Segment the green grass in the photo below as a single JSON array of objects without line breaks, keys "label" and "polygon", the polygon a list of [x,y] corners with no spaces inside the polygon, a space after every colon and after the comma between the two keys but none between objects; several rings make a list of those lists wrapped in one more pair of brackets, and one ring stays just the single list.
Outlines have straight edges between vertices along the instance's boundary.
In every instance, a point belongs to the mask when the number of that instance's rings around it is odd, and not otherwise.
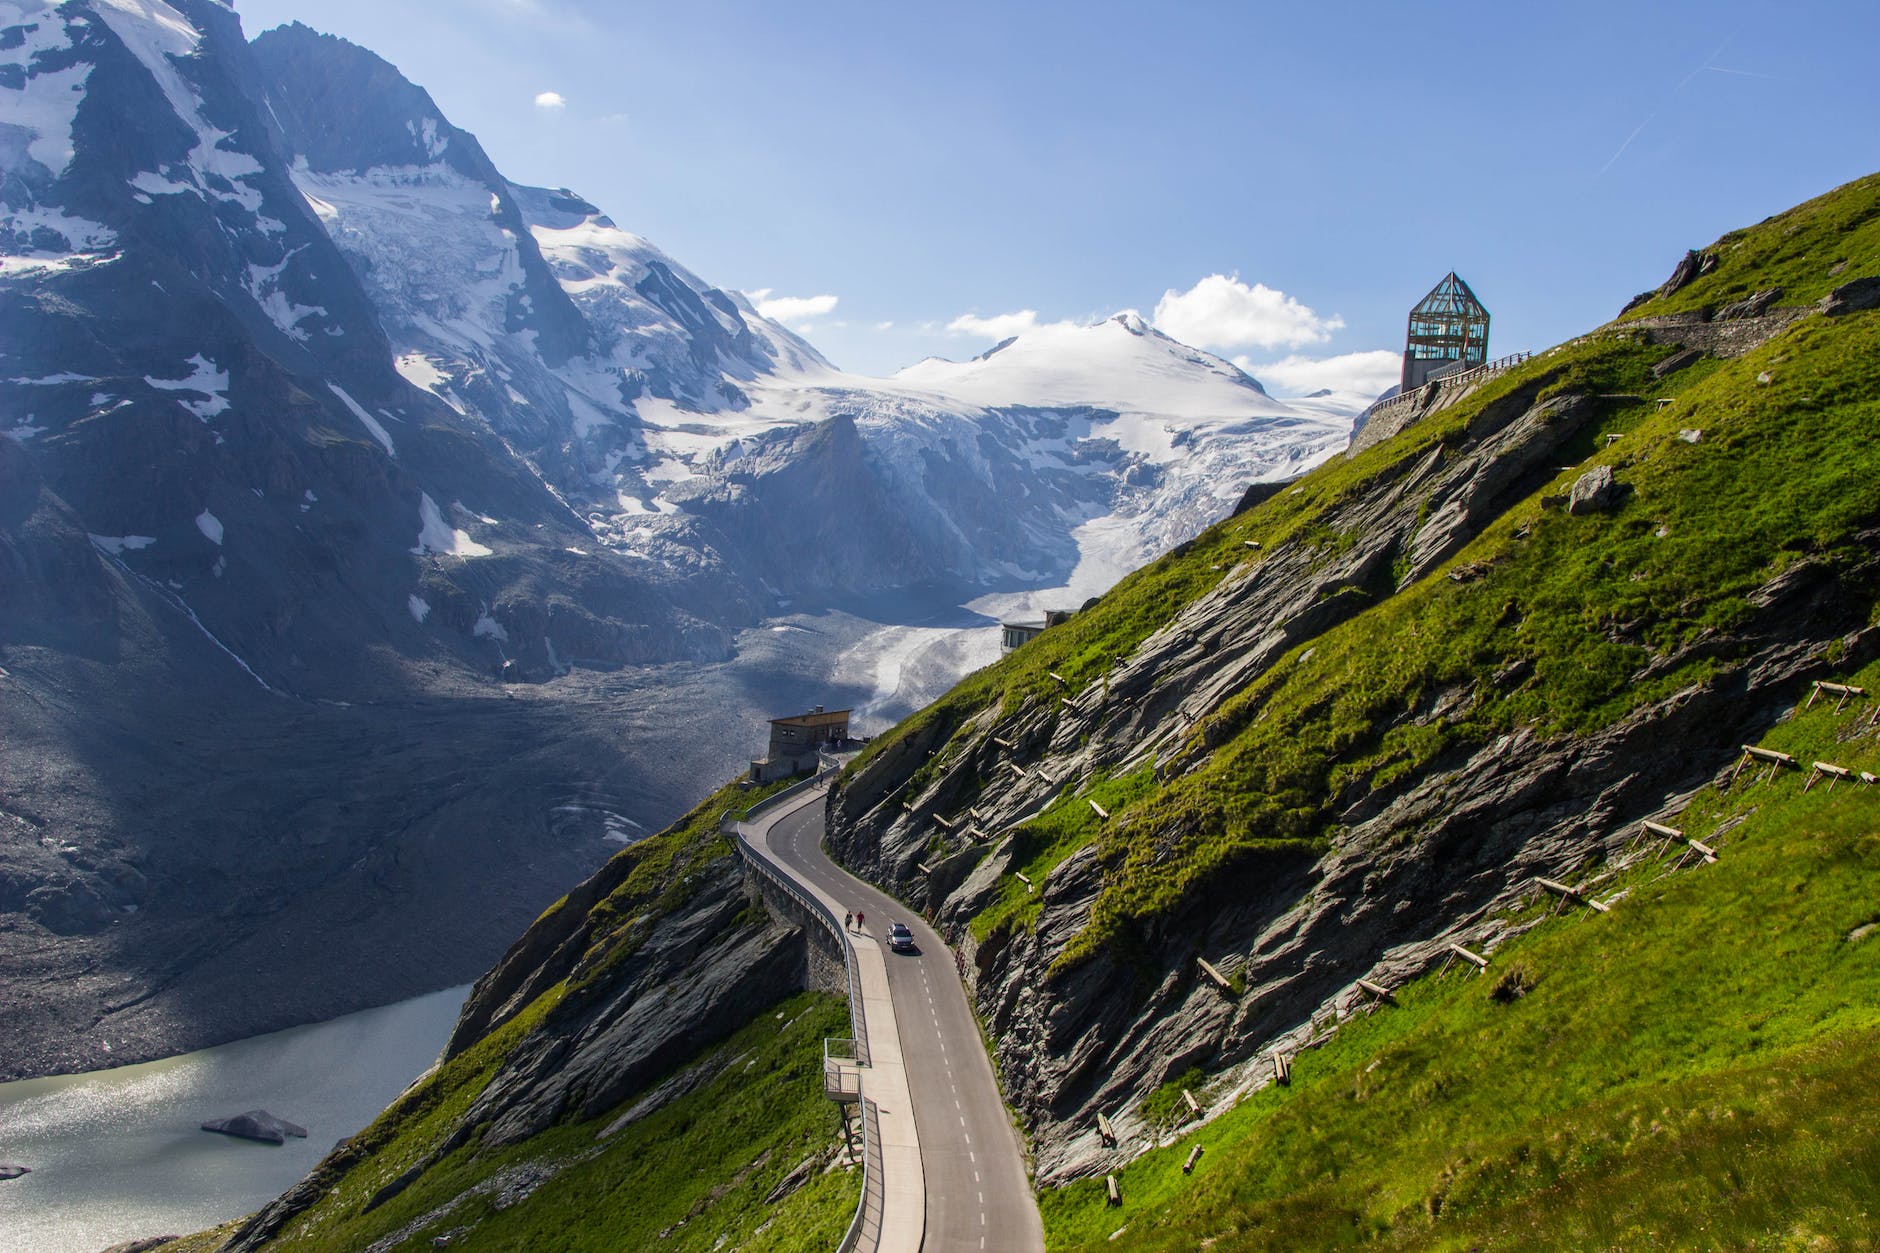
[{"label": "green grass", "polygon": [[[363,1212],[364,1200],[400,1170],[401,1155],[380,1151],[372,1169],[355,1171],[270,1247],[320,1249],[355,1248],[412,1227],[398,1248],[429,1248],[433,1237],[466,1226],[449,1247],[476,1250],[607,1250],[657,1248],[686,1253],[713,1249],[723,1240],[747,1250],[820,1250],[833,1246],[846,1228],[860,1193],[858,1173],[820,1173],[840,1134],[836,1107],[821,1094],[821,1040],[847,1031],[847,1012],[838,998],[804,993],[763,1015],[693,1064],[728,1064],[709,1084],[605,1139],[596,1139],[618,1113],[556,1127],[521,1144],[483,1151],[474,1141],[444,1156],[407,1189],[377,1208]],[[522,1180],[544,1165],[560,1170],[518,1202],[499,1206],[494,1184]],[[790,1170],[809,1158],[817,1162],[809,1183],[773,1205],[764,1200]],[[479,1069],[447,1085],[453,1092],[478,1086]],[[420,1223],[431,1211],[455,1201],[446,1212]],[[436,1112],[446,1115],[456,1103],[447,1099]]]},{"label": "green grass", "polygon": [[1720,307],[1772,286],[1782,287],[1781,306],[1814,303],[1834,288],[1856,278],[1880,274],[1880,175],[1869,175],[1751,227],[1726,234],[1706,251],[1718,258],[1718,268],[1668,297],[1649,302],[1625,315],[1630,318]]},{"label": "green grass", "polygon": [[1001,882],[998,895],[970,921],[970,930],[980,942],[1003,931],[1035,926],[1047,877],[1064,860],[1096,839],[1101,821],[1091,806],[1092,801],[1113,812],[1149,793],[1154,786],[1150,767],[1144,766],[1123,777],[1093,779],[1087,787],[1061,794],[1037,817],[1013,830],[1009,837],[1013,844],[1012,871],[1027,874],[1035,888],[1028,891],[1016,873],[1008,873]]},{"label": "green grass", "polygon": [[[584,950],[567,975],[412,1088],[353,1140],[350,1159],[322,1169],[329,1190],[269,1247],[321,1249],[365,1247],[458,1195],[466,1201],[397,1247],[429,1248],[431,1237],[471,1223],[476,1230],[453,1237],[451,1248],[708,1250],[724,1234],[750,1250],[808,1250],[830,1247],[845,1229],[859,1194],[859,1180],[848,1172],[820,1175],[773,1207],[762,1200],[792,1166],[834,1144],[838,1118],[821,1090],[821,1039],[850,1031],[841,1000],[801,995],[770,1011],[753,1004],[754,1021],[693,1064],[734,1056],[737,1062],[705,1087],[597,1144],[596,1135],[615,1115],[563,1124],[519,1144],[483,1151],[477,1127],[464,1144],[438,1157],[517,1044],[546,1023],[565,997],[602,980],[643,942],[660,917],[689,899],[709,863],[733,854],[717,825],[724,812],[740,813],[788,784],[747,789],[733,783],[717,791],[664,831],[619,852],[598,875],[607,890],[586,912]],[[500,1209],[478,1186],[543,1165],[565,1168],[518,1205]],[[415,1166],[429,1163],[415,1182],[379,1207],[365,1208],[372,1196]],[[546,910],[538,925],[580,906],[572,895]]]},{"label": "green grass", "polygon": [[[1678,821],[1700,839],[1722,828],[1720,862],[1667,876],[1663,862],[1625,872],[1600,891],[1629,890],[1608,915],[1566,913],[1501,947],[1485,977],[1452,970],[1402,987],[1395,1007],[1347,1021],[1325,1046],[1296,1057],[1291,1088],[1266,1087],[1211,1124],[1121,1170],[1122,1210],[1106,1207],[1100,1180],[1045,1192],[1042,1202],[1051,1249],[1187,1250],[1212,1237],[1220,1248],[1602,1249],[1606,1248],[1873,1249],[1880,1226],[1880,1099],[1869,1079],[1880,1050],[1880,931],[1855,943],[1847,937],[1880,917],[1880,789],[1803,787],[1797,773],[1775,783],[1704,792]],[[1862,726],[1866,704],[1839,714],[1823,705],[1779,727],[1766,741],[1803,759],[1880,768],[1880,737]],[[1532,990],[1506,1004],[1489,994],[1510,970],[1520,968]],[[1192,1143],[1207,1149],[1192,1178],[1179,1172]],[[1855,680],[1880,688],[1880,665]]]}]

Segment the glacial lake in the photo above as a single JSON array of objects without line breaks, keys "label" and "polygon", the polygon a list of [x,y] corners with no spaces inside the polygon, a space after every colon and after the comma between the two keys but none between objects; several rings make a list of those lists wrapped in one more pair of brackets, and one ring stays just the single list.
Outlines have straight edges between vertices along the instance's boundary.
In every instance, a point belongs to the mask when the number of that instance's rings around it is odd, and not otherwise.
[{"label": "glacial lake", "polygon": [[[465,985],[346,1016],[148,1063],[102,1071],[0,1084],[0,1162],[29,1166],[33,1173],[0,1184],[0,1253],[94,1253],[114,1243],[140,1237],[194,1232],[253,1211],[297,1182],[341,1139],[361,1129],[437,1059],[469,988]],[[199,1123],[259,1107],[307,1128],[310,1136],[277,1146],[200,1131]]]}]

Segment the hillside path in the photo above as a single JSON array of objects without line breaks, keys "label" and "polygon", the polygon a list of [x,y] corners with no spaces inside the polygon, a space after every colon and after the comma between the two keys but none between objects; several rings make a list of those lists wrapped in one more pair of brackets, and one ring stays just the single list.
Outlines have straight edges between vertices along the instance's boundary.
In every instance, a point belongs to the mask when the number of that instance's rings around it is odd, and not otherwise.
[{"label": "hillside path", "polygon": [[[1025,1166],[1021,1141],[1005,1109],[987,1052],[949,948],[925,922],[898,902],[835,865],[822,850],[825,792],[815,787],[797,804],[787,805],[742,828],[747,838],[838,914],[859,909],[866,917],[865,931],[850,932],[860,970],[873,1064],[865,1079],[871,1100],[880,1104],[886,1190],[882,1249],[887,1249],[896,1211],[911,1212],[913,1206],[895,1206],[896,1175],[908,1178],[905,1114],[891,1098],[897,1079],[913,1104],[912,1168],[924,1182],[924,1236],[905,1246],[926,1253],[1043,1253],[1042,1224]],[[885,933],[890,921],[904,921],[914,933],[917,953],[900,955],[887,949]],[[890,993],[892,1034],[878,1027],[876,988]]]}]

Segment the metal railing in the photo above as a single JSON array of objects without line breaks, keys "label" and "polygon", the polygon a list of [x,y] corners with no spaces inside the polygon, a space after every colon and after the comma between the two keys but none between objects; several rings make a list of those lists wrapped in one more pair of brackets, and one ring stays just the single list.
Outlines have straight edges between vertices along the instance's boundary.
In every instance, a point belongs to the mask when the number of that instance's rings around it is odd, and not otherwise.
[{"label": "metal railing", "polygon": [[863,1138],[863,1180],[862,1195],[848,1230],[837,1247],[837,1253],[851,1253],[867,1239],[867,1248],[879,1248],[885,1195],[881,1155],[881,1145],[877,1113],[872,1103],[864,1098],[859,1101]]},{"label": "metal railing", "polygon": [[[848,983],[853,1039],[848,1041],[825,1040],[825,1085],[828,1092],[828,1068],[832,1061],[831,1045],[851,1045],[850,1051],[862,1067],[869,1064],[865,1009],[861,995],[859,970],[848,931],[822,901],[802,889],[784,868],[745,836],[740,823],[727,812],[720,820],[720,830],[731,839],[747,865],[809,914],[840,941]],[[848,1230],[837,1247],[837,1253],[852,1253],[872,1231],[869,1249],[878,1246],[884,1197],[878,1117],[865,1095],[860,1069],[854,1072],[854,1098],[860,1111],[863,1140],[862,1194]],[[812,776],[764,800],[747,811],[742,821],[749,822],[814,788],[820,780]]]},{"label": "metal railing", "polygon": [[855,1041],[841,1038],[824,1038],[824,1063],[825,1095],[838,1102],[859,1101],[861,1094],[861,1079]]},{"label": "metal railing", "polygon": [[[860,992],[859,973],[848,931],[823,902],[803,890],[785,870],[746,838],[736,822],[727,815],[720,828],[731,838],[748,865],[806,911],[840,942],[848,982],[852,1027],[860,1062],[869,1064],[865,1010]],[[778,794],[748,812],[745,821],[805,789],[812,780]]]},{"label": "metal railing", "polygon": [[1374,404],[1368,412],[1372,418],[1408,405],[1441,386],[1465,383],[1510,369],[1529,360],[1533,353],[1524,351],[1507,355],[1463,371],[1434,378],[1415,388]]}]

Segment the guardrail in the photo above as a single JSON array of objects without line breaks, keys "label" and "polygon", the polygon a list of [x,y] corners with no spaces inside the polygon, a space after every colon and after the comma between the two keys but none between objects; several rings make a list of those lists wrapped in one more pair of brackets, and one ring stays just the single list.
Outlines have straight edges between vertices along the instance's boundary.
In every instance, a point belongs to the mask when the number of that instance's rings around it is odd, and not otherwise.
[{"label": "guardrail", "polygon": [[1376,403],[1367,412],[1372,417],[1390,412],[1407,405],[1437,387],[1469,382],[1510,369],[1529,360],[1533,353],[1524,351],[1507,355],[1463,371],[1434,378],[1416,388]]},{"label": "guardrail", "polygon": [[865,1238],[870,1238],[869,1248],[877,1248],[880,1240],[885,1193],[881,1156],[881,1146],[877,1114],[872,1103],[864,1098],[859,1103],[863,1135],[863,1189],[856,1213],[843,1239],[837,1247],[837,1253],[852,1253]]},{"label": "guardrail", "polygon": [[854,1041],[849,1039],[824,1038],[824,1063],[825,1095],[838,1102],[859,1101],[861,1093],[861,1079]]},{"label": "guardrail", "polygon": [[[801,889],[787,873],[747,839],[727,813],[720,829],[731,838],[747,864],[803,908],[840,942],[848,982],[852,1025],[860,1062],[869,1064],[865,1011],[860,990],[859,973],[848,931],[826,905]],[[779,793],[747,812],[745,822],[814,785],[813,779]]]},{"label": "guardrail", "polygon": [[[746,838],[738,821],[728,812],[720,817],[720,831],[731,839],[747,865],[789,897],[838,939],[841,945],[848,983],[853,1036],[852,1051],[860,1065],[869,1065],[865,1009],[861,995],[858,968],[848,930],[834,917],[833,910],[800,888],[788,873]],[[863,1187],[857,1210],[836,1253],[851,1253],[865,1235],[868,1215],[874,1215],[874,1236],[878,1243],[884,1194],[878,1122],[863,1089],[863,1081],[859,1070],[855,1077],[855,1096],[860,1110],[863,1136]],[[779,792],[747,810],[741,822],[749,822],[814,788],[820,780],[814,775]],[[825,1065],[827,1069],[831,1041],[825,1040]]]}]

